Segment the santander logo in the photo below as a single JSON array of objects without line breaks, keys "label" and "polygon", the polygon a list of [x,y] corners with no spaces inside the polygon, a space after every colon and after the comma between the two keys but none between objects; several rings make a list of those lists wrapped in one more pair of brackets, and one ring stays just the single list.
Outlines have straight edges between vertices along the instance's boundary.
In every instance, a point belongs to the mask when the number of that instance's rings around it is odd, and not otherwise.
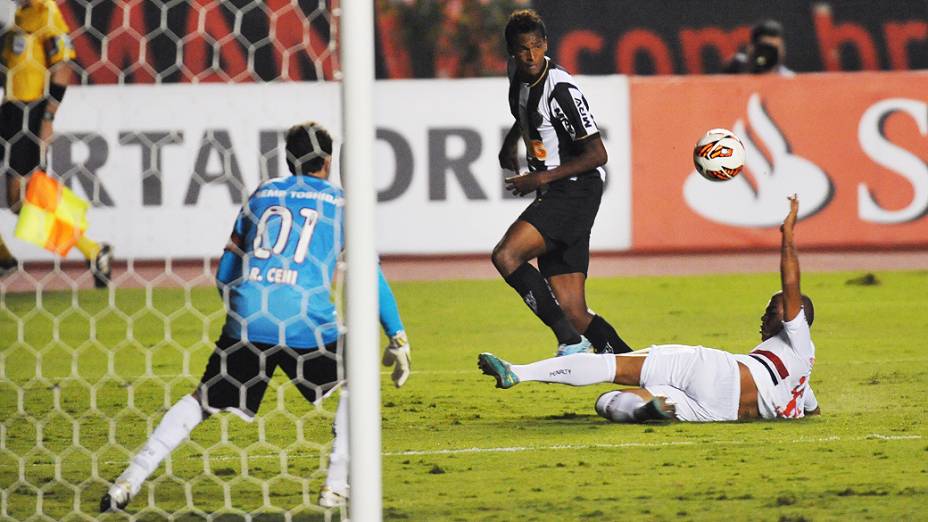
[{"label": "santander logo", "polygon": [[[825,172],[810,160],[793,154],[786,136],[766,111],[758,93],[750,95],[747,106],[748,127],[742,119],[737,120],[731,130],[741,138],[745,148],[746,159],[744,172],[734,179],[719,183],[708,182],[693,169],[684,184],[683,191],[686,204],[698,214],[709,220],[727,225],[743,227],[777,227],[782,221],[788,194],[798,193],[803,203],[798,214],[800,219],[815,214],[828,204],[833,194],[832,184]],[[759,148],[759,144],[764,147],[766,154]]]}]

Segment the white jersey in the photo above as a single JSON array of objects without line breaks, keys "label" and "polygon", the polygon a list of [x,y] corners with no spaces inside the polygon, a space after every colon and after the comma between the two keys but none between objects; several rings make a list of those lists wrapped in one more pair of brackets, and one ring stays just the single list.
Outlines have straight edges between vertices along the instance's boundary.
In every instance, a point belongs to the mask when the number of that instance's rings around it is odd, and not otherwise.
[{"label": "white jersey", "polygon": [[744,364],[751,372],[758,390],[758,404],[761,416],[766,419],[775,418],[799,418],[804,416],[804,411],[816,409],[817,405],[816,399],[809,385],[810,374],[815,360],[815,348],[812,342],[809,328],[804,311],[801,310],[793,320],[783,322],[783,329],[775,336],[761,343],[750,354],[738,354],[734,356],[737,361]]},{"label": "white jersey", "polygon": [[[509,61],[508,74],[510,83],[509,96],[510,109],[518,123],[527,152],[528,167],[532,171],[550,170],[579,155],[580,147],[577,143],[599,133],[586,99],[573,77],[546,57],[544,70],[536,81],[530,84],[521,82],[517,77],[513,60]],[[594,172],[604,179],[605,171],[599,166]]]}]

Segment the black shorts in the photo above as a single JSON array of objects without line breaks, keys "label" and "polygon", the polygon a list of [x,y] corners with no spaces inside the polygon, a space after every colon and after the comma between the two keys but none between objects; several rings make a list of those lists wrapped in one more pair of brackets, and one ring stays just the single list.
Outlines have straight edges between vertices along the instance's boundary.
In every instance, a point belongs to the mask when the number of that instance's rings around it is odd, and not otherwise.
[{"label": "black shorts", "polygon": [[0,159],[2,159],[3,171],[8,175],[27,176],[41,164],[39,134],[46,103],[42,101],[24,102],[7,101],[0,104]]},{"label": "black shorts", "polygon": [[589,265],[589,249],[590,233],[600,205],[603,191],[603,182],[598,174],[590,173],[579,177],[575,180],[563,180],[553,184],[544,193],[539,195],[518,218],[530,224],[540,232],[546,243],[547,251],[538,258],[539,270],[544,277],[573,273],[587,274]]},{"label": "black shorts", "polygon": [[289,347],[247,342],[223,336],[216,343],[216,348],[208,361],[199,389],[202,407],[211,413],[223,410],[229,410],[250,422],[258,411],[269,382],[277,367],[281,367],[308,402],[313,403],[340,382],[336,354],[337,342],[325,346],[323,350],[295,350]]}]

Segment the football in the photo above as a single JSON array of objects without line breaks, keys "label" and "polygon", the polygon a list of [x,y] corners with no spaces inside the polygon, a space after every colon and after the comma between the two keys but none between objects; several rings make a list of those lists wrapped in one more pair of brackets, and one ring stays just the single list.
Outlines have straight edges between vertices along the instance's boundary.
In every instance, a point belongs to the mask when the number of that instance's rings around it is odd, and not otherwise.
[{"label": "football", "polygon": [[738,175],[742,170],[744,165],[745,153],[743,145],[739,138],[731,131],[721,128],[716,128],[708,131],[696,144],[693,155],[694,164],[698,173],[710,181],[726,181]]}]

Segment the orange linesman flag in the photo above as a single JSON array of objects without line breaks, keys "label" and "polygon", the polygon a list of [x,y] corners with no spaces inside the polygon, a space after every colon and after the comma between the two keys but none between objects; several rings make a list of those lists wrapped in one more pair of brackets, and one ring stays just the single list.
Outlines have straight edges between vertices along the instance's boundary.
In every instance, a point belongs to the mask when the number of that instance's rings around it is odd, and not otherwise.
[{"label": "orange linesman flag", "polygon": [[90,204],[43,171],[37,171],[32,174],[27,185],[25,196],[15,231],[15,235],[19,238],[42,247],[64,257],[83,235],[88,227],[86,214]]}]

